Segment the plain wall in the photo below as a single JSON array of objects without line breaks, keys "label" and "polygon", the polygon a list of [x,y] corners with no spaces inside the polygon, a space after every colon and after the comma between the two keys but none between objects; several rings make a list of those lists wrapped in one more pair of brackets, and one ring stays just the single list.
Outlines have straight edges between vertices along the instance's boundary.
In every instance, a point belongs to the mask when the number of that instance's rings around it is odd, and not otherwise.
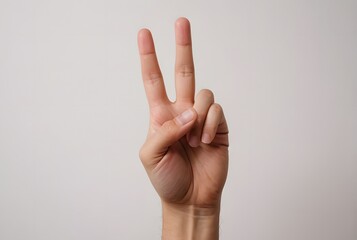
[{"label": "plain wall", "polygon": [[182,0],[178,1],[64,0],[0,0],[0,240],[159,239],[161,235],[161,210],[159,200],[147,177],[138,157],[138,151],[145,138],[148,124],[148,110],[141,78],[136,38],[137,32],[143,26],[152,30],[157,46],[158,56],[170,96],[174,98],[173,79],[174,51],[174,20],[182,15],[188,17],[192,23],[197,89],[210,88],[215,92],[216,99],[224,108],[230,129],[230,163],[229,174],[223,196],[220,229],[221,239],[268,240],[357,240],[357,1],[307,0],[235,1]]}]

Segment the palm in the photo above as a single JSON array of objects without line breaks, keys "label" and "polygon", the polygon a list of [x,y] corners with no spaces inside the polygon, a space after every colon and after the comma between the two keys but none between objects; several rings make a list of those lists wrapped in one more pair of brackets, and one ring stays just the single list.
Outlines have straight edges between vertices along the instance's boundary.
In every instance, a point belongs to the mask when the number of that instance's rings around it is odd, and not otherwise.
[{"label": "palm", "polygon": [[148,97],[150,108],[150,126],[148,135],[148,139],[155,135],[161,128],[165,122],[170,121],[185,110],[193,107],[201,118],[197,119],[191,131],[174,142],[159,156],[157,161],[146,169],[155,188],[162,199],[168,202],[201,205],[207,205],[216,204],[219,199],[227,175],[228,159],[228,129],[222,112],[219,123],[218,122],[212,139],[209,144],[205,144],[200,141],[197,145],[192,147],[189,141],[190,135],[196,135],[201,136],[205,122],[204,121],[209,111],[209,107],[213,105],[213,98],[209,100],[203,96],[199,96],[194,99],[194,84],[192,51],[190,42],[189,25],[185,21],[176,30],[177,53],[176,64],[176,89],[177,97],[176,102],[172,103],[167,98],[157,61],[151,36],[148,32],[144,32],[141,41],[139,35],[139,46],[141,53],[142,67],[145,89]]},{"label": "palm", "polygon": [[[160,196],[164,199],[170,202],[175,202],[199,205],[207,205],[211,204],[217,200],[218,194],[222,189],[226,178],[228,163],[228,136],[227,131],[222,125],[222,129],[218,129],[218,134],[223,134],[209,145],[202,144],[198,147],[191,147],[188,143],[186,136],[180,139],[178,142],[171,146],[159,164],[156,166],[158,171],[153,171],[152,181]],[[153,110],[151,114],[151,125],[149,134],[154,132],[165,122],[175,117],[185,109],[192,107],[186,104],[174,103]],[[179,185],[173,184],[178,182],[182,183]]]}]

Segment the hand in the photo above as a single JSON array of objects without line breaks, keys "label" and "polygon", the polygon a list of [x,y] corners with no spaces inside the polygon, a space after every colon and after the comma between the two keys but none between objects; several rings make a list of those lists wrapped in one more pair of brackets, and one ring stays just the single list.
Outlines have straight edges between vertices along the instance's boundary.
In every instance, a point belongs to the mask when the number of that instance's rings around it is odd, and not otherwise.
[{"label": "hand", "polygon": [[183,206],[192,206],[200,208],[214,208],[219,207],[221,195],[227,174],[228,164],[228,129],[222,109],[214,100],[213,92],[206,90],[201,90],[194,99],[195,83],[190,27],[189,21],[183,17],[176,21],[175,27],[176,37],[176,54],[175,75],[176,101],[172,102],[168,99],[165,89],[163,78],[159,67],[152,36],[149,30],[145,29],[140,30],[138,34],[138,43],[141,61],[143,81],[150,109],[150,124],[147,139],[140,151],[140,157],[151,181],[163,202],[170,205]]}]

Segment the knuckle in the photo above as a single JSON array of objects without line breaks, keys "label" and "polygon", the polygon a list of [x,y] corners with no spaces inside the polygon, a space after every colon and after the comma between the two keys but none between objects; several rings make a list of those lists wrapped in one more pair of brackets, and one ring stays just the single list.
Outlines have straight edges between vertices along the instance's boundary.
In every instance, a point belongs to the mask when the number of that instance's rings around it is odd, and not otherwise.
[{"label": "knuckle", "polygon": [[156,84],[157,83],[160,81],[161,81],[162,77],[162,73],[160,72],[149,72],[151,73],[147,73],[144,80],[148,83],[152,84]]},{"label": "knuckle", "polygon": [[194,66],[192,65],[181,65],[176,68],[176,72],[179,77],[188,78],[194,77]]},{"label": "knuckle", "polygon": [[223,112],[223,110],[220,104],[215,103],[213,104],[212,104],[211,108],[214,113],[218,114],[222,114]]},{"label": "knuckle", "polygon": [[212,102],[214,101],[214,95],[212,91],[208,89],[203,89],[199,92],[198,96],[204,99],[208,99],[209,100]]}]

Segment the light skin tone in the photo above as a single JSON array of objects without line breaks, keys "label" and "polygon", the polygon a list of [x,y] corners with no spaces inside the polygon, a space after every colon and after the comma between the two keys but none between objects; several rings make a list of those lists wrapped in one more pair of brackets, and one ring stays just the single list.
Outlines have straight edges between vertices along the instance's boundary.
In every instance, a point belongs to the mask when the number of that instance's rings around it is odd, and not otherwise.
[{"label": "light skin tone", "polygon": [[175,24],[176,48],[175,78],[176,100],[173,102],[168,99],[165,89],[164,82],[159,66],[151,33],[148,29],[141,29],[138,34],[138,44],[141,62],[142,77],[150,111],[150,123],[147,138],[140,151],[140,158],[154,187],[161,199],[163,212],[163,220],[162,239],[178,240],[185,239],[200,239],[211,240],[219,238],[219,220],[221,196],[227,175],[228,165],[228,129],[222,108],[219,104],[215,103],[213,94],[210,90],[204,89],[195,94],[195,79],[190,24],[186,18],[179,18]]}]

